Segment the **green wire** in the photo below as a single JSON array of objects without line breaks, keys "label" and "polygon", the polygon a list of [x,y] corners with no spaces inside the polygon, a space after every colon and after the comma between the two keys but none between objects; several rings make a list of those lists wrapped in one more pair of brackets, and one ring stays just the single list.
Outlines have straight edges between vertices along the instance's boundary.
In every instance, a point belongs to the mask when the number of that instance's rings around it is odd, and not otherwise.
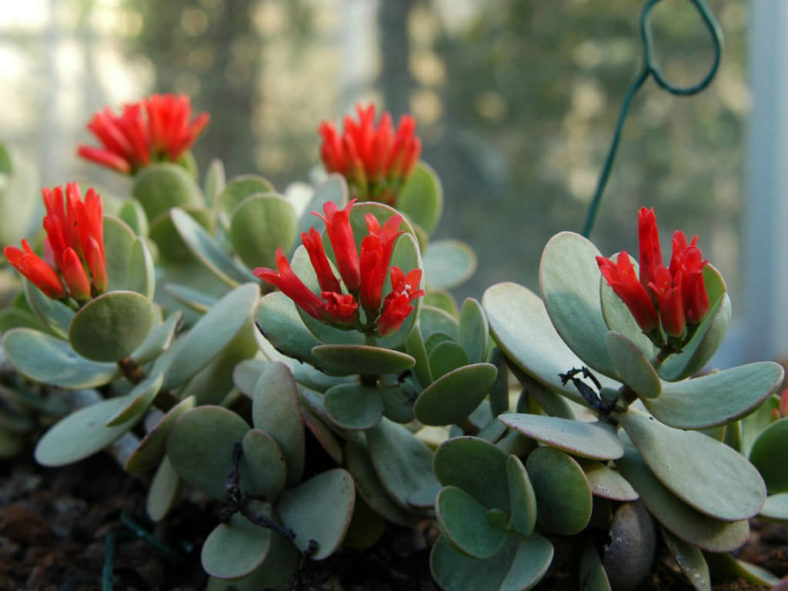
[{"label": "green wire", "polygon": [[713,63],[704,77],[696,84],[684,87],[674,85],[666,80],[654,58],[654,51],[652,33],[649,18],[651,10],[660,0],[650,0],[645,4],[640,17],[640,33],[643,50],[643,62],[641,70],[629,88],[623,101],[609,150],[599,177],[596,189],[589,208],[582,233],[584,237],[589,237],[614,161],[625,121],[634,97],[646,81],[651,76],[662,89],[677,96],[688,96],[699,93],[707,87],[716,75],[721,60],[722,48],[722,32],[713,15],[703,0],[688,0],[698,11],[705,26],[711,37],[713,48]]}]

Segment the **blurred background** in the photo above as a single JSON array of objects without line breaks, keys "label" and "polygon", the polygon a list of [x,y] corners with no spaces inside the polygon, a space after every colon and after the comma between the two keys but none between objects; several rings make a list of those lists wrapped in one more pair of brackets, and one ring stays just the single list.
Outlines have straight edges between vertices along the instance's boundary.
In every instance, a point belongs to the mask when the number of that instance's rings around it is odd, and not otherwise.
[{"label": "blurred background", "polygon": [[[317,127],[322,119],[337,121],[359,101],[416,117],[425,159],[439,172],[445,191],[444,216],[435,236],[457,238],[472,244],[480,262],[475,276],[456,295],[480,298],[487,285],[510,279],[536,289],[539,256],[548,237],[560,230],[580,231],[606,154],[621,102],[642,61],[637,21],[641,4],[626,0],[555,0],[546,3],[517,0],[177,0],[4,0],[0,29],[0,140],[10,145],[16,158],[37,163],[43,187],[81,178],[123,196],[126,180],[75,158],[78,143],[95,143],[84,127],[94,111],[108,104],[115,108],[153,92],[189,93],[196,110],[211,112],[211,124],[193,151],[202,168],[214,157],[223,158],[228,176],[253,172],[269,178],[281,192],[293,181],[308,181],[319,161]],[[773,277],[782,266],[779,185],[780,153],[778,89],[782,78],[780,33],[755,42],[754,27],[776,27],[787,11],[780,0],[707,0],[725,34],[723,61],[712,87],[691,98],[672,97],[648,81],[634,102],[592,238],[607,256],[619,250],[637,251],[636,212],[641,205],[656,207],[667,257],[674,228],[699,237],[704,255],[724,273],[734,304],[734,337],[724,353],[732,362],[751,357],[775,356],[788,349],[788,314],[780,303],[782,285]],[[690,85],[705,76],[713,57],[708,33],[689,0],[664,0],[652,11],[657,54],[666,77],[676,84]],[[759,75],[748,63],[762,64]],[[766,83],[766,95],[755,92]]]}]

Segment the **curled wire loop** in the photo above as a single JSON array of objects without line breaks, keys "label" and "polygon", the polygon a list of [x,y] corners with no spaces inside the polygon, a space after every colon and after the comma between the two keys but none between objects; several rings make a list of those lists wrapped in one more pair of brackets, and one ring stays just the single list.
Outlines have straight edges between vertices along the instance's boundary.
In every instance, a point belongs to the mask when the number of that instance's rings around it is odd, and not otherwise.
[{"label": "curled wire loop", "polygon": [[688,86],[675,85],[666,79],[656,61],[650,19],[651,11],[661,0],[648,0],[642,10],[640,18],[640,34],[643,51],[642,67],[627,91],[623,101],[609,150],[598,180],[597,186],[588,211],[582,234],[586,237],[590,235],[599,205],[611,171],[625,121],[629,111],[633,98],[649,77],[653,77],[656,84],[668,93],[679,96],[689,96],[701,92],[711,83],[719,68],[722,52],[722,32],[716,20],[704,0],[688,0],[698,12],[704,25],[709,33],[712,42],[713,56],[712,63],[704,77],[696,83]]}]

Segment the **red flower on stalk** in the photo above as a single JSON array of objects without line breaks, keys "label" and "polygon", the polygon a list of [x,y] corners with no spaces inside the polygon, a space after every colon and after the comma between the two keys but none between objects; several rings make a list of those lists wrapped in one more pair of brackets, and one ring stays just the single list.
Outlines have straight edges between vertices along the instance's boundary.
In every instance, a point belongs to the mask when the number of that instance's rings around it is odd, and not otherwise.
[{"label": "red flower on stalk", "polygon": [[333,250],[341,281],[336,276],[324,249],[321,234],[314,228],[302,234],[302,241],[315,271],[321,292],[319,296],[311,291],[292,270],[281,248],[276,251],[276,269],[256,268],[253,273],[259,278],[276,286],[310,316],[340,327],[385,336],[396,331],[414,308],[410,303],[425,292],[419,288],[421,269],[413,269],[406,276],[398,267],[392,266],[390,272],[392,291],[383,299],[383,290],[395,241],[401,232],[402,217],[398,214],[391,216],[382,226],[374,215],[369,214],[365,217],[368,233],[362,240],[359,256],[349,217],[355,200],[342,209],[330,202],[324,206],[324,215],[316,214],[325,221],[327,234]]},{"label": "red flower on stalk", "polygon": [[115,115],[109,107],[95,114],[87,127],[98,139],[103,147],[79,146],[78,155],[84,158],[126,174],[131,174],[154,161],[177,161],[182,154],[187,151],[208,124],[210,117],[207,113],[202,113],[191,119],[192,109],[189,97],[185,95],[164,94],[151,96],[137,103],[125,105],[120,115]]},{"label": "red flower on stalk", "polygon": [[653,209],[642,207],[638,214],[640,278],[636,277],[628,254],[624,252],[619,254],[617,262],[598,255],[597,262],[602,274],[618,296],[625,302],[641,329],[657,343],[663,342],[659,326],[667,337],[679,340],[690,335],[687,329],[697,326],[709,310],[709,303],[703,276],[703,269],[707,263],[697,245],[697,235],[688,243],[685,234],[679,230],[674,233],[672,256],[668,267],[663,266],[656,219]]},{"label": "red flower on stalk", "polygon": [[320,151],[326,171],[341,173],[347,180],[354,198],[365,200],[371,200],[394,204],[401,188],[412,172],[418,160],[421,149],[421,141],[415,134],[415,120],[409,115],[402,116],[395,132],[390,114],[384,112],[375,128],[375,107],[371,105],[364,109],[360,105],[356,107],[358,122],[348,115],[344,119],[344,130],[341,137],[333,123],[323,122],[318,128],[323,140]]},{"label": "red flower on stalk", "polygon": [[106,291],[107,279],[103,237],[103,205],[100,197],[92,188],[88,189],[83,202],[77,182],[67,184],[65,198],[61,187],[42,190],[46,211],[43,226],[47,234],[45,241],[45,260],[34,253],[26,240],[22,240],[22,250],[12,246],[5,246],[4,253],[9,262],[44,293],[53,299],[66,299],[70,296],[80,303]]}]

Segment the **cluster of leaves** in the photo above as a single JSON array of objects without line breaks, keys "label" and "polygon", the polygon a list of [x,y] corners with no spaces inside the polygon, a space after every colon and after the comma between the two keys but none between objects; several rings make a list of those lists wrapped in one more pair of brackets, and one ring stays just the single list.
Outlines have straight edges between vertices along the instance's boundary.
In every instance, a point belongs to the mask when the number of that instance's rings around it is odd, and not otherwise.
[{"label": "cluster of leaves", "polygon": [[341,175],[330,175],[301,206],[257,175],[225,180],[221,162],[212,162],[200,185],[192,159],[152,164],[135,173],[130,196],[103,218],[108,290],[75,310],[44,295],[26,280],[14,302],[0,312],[3,355],[13,370],[8,389],[18,397],[33,383],[92,394],[94,402],[67,414],[38,440],[34,456],[43,465],[58,467],[110,448],[131,474],[150,478],[147,512],[156,521],[164,520],[187,488],[216,500],[223,508],[200,554],[212,589],[287,589],[302,559],[323,560],[345,545],[371,548],[389,523],[411,526],[433,518],[440,531],[430,554],[433,578],[445,590],[515,590],[533,587],[554,567],[569,570],[583,589],[632,589],[651,571],[660,539],[697,589],[710,589],[708,555],[716,566],[764,582],[774,577],[725,554],[745,543],[752,516],[788,520],[788,480],[779,462],[788,444],[788,419],[777,419],[775,391],[784,375],[777,363],[757,363],[695,377],[720,345],[729,324],[730,304],[722,278],[711,265],[703,270],[711,309],[682,350],[661,358],[599,272],[594,245],[574,233],[560,233],[545,246],[540,269],[541,297],[518,284],[501,283],[459,306],[448,292],[473,272],[473,253],[458,241],[429,241],[441,213],[443,197],[436,174],[419,162],[393,204],[362,202],[351,209],[350,222],[359,244],[369,213],[382,223],[397,211],[405,215],[404,231],[394,244],[390,265],[423,271],[427,294],[396,332],[377,338],[321,323],[251,273],[255,266],[274,267],[277,248],[287,253],[293,269],[314,292],[319,286],[305,249],[295,243],[327,201],[346,207],[349,188]]}]

